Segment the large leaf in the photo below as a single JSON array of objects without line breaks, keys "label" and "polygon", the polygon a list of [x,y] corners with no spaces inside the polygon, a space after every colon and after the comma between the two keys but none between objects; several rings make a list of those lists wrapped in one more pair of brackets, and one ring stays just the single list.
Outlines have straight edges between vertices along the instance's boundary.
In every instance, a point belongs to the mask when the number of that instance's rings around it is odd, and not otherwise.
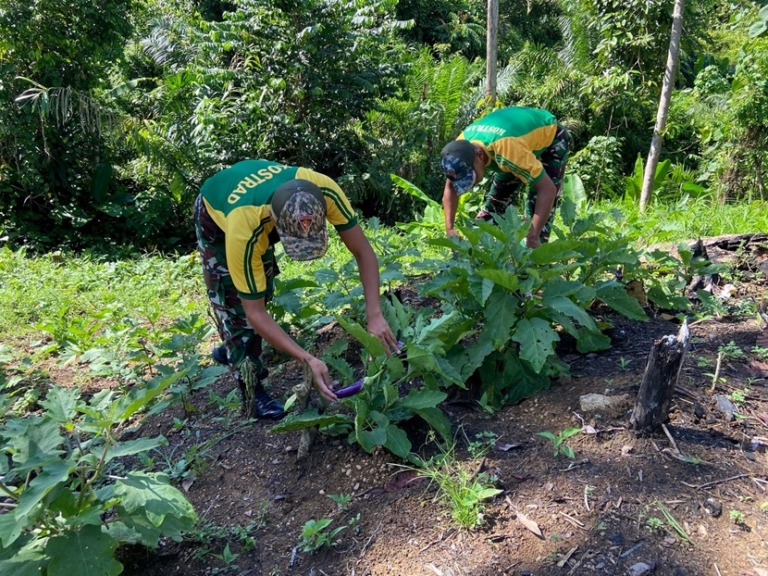
[{"label": "large leaf", "polygon": [[30,483],[19,499],[18,505],[14,512],[17,517],[22,517],[29,513],[48,493],[58,485],[66,482],[72,472],[75,468],[76,464],[73,460],[56,460],[45,465],[42,470]]},{"label": "large leaf", "polygon": [[435,407],[433,408],[426,408],[414,409],[414,412],[422,418],[434,429],[438,432],[445,441],[451,441],[451,423],[439,408]]},{"label": "large leaf", "polygon": [[636,299],[628,295],[625,289],[621,286],[614,283],[608,283],[597,288],[596,295],[597,299],[603,302],[617,312],[630,319],[646,321],[648,320],[647,314]]},{"label": "large leaf", "polygon": [[512,339],[520,344],[520,358],[529,362],[536,372],[540,372],[548,357],[554,353],[553,343],[559,340],[559,336],[551,327],[549,322],[541,318],[535,317],[529,320],[524,318],[518,321],[516,330]]},{"label": "large leaf", "polygon": [[167,439],[162,436],[154,438],[141,438],[123,442],[119,442],[112,446],[107,451],[104,462],[106,463],[110,461],[114,458],[145,452],[163,445],[167,445]]},{"label": "large leaf", "polygon": [[359,341],[372,356],[377,357],[386,353],[380,340],[375,336],[367,332],[360,324],[356,323],[350,322],[341,316],[337,316],[337,320],[342,327],[350,334]]},{"label": "large leaf", "polygon": [[489,300],[484,312],[485,318],[484,331],[490,338],[493,345],[496,349],[501,349],[508,341],[511,335],[511,330],[515,323],[520,312],[520,307],[518,299],[508,294],[501,290],[495,290]]},{"label": "large leaf", "polygon": [[405,432],[394,424],[390,424],[386,429],[386,440],[384,443],[384,447],[391,451],[394,454],[404,459],[407,457],[411,450],[411,444]]},{"label": "large leaf", "polygon": [[119,543],[98,526],[88,525],[76,531],[67,531],[49,540],[45,548],[46,553],[51,557],[47,572],[47,576],[116,576],[122,572],[123,566],[112,557]]},{"label": "large leaf", "polygon": [[60,424],[64,424],[72,421],[76,414],[77,402],[80,395],[80,391],[78,387],[68,388],[63,388],[59,386],[55,386],[49,390],[45,400],[41,402],[42,406],[47,409],[49,417],[54,421]]},{"label": "large leaf", "polygon": [[[49,559],[43,548],[45,540],[36,538],[30,534],[25,534],[22,540],[17,541],[17,546],[11,547],[0,548],[0,573],[3,576],[39,576],[44,573],[43,569],[47,564]],[[10,514],[3,514],[0,518],[4,516],[13,516]]]},{"label": "large leaf", "polygon": [[447,393],[438,390],[426,389],[412,390],[406,397],[402,399],[402,403],[403,407],[416,411],[435,407],[446,399]]},{"label": "large leaf", "polygon": [[486,268],[477,270],[477,274],[482,277],[486,278],[510,291],[516,291],[519,285],[518,277],[515,273],[505,270],[497,268]]},{"label": "large leaf", "polygon": [[[122,499],[119,508],[123,509],[127,515],[120,514],[123,521],[127,521],[127,516],[145,516],[154,527],[160,527],[167,516],[177,520],[188,529],[194,525],[195,513],[193,507],[180,491],[170,484],[168,475],[157,473],[129,472],[126,477],[115,481],[114,494]],[[174,538],[179,535],[171,533],[166,535]]]},{"label": "large leaf", "polygon": [[594,321],[584,308],[580,307],[567,297],[557,297],[544,302],[550,307],[568,316],[576,321],[581,325],[592,331],[598,331]]},{"label": "large leaf", "polygon": [[541,265],[556,262],[565,261],[579,257],[580,255],[576,250],[580,245],[579,240],[555,240],[555,241],[542,244],[531,252],[530,261],[535,264]]}]

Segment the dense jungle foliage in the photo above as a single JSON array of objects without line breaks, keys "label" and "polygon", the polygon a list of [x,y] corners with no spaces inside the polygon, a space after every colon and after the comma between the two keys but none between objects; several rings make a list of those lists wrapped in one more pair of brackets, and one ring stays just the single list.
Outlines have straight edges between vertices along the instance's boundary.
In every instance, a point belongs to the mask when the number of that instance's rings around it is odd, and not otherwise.
[{"label": "dense jungle foliage", "polygon": [[[437,163],[440,148],[484,110],[486,2],[478,0],[277,0],[39,0],[6,0],[0,8],[0,238],[11,245],[35,248],[175,250],[191,242],[190,207],[202,180],[220,168],[247,157],[261,157],[311,167],[336,178],[365,216],[377,216],[385,223],[409,220],[421,206],[393,186],[390,176],[395,173],[438,199],[442,189]],[[576,144],[569,170],[580,177],[590,199],[617,199],[637,192],[626,181],[649,148],[669,42],[672,2],[659,0],[500,0],[498,93],[502,105],[540,106],[551,110],[571,128]],[[687,2],[680,64],[662,155],[666,172],[653,194],[657,203],[689,195],[726,203],[764,198],[763,164],[768,148],[768,42],[748,29],[759,21],[758,6],[746,0]]]}]

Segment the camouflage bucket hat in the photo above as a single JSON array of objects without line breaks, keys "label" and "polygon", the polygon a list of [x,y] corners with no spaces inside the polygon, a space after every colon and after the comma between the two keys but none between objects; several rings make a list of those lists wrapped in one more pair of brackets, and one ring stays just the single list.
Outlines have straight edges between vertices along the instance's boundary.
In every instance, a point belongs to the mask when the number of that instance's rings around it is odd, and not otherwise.
[{"label": "camouflage bucket hat", "polygon": [[450,180],[454,189],[459,196],[472,187],[475,183],[476,175],[474,168],[475,148],[471,143],[465,140],[454,140],[445,146],[441,152],[441,159],[442,169],[447,178]]},{"label": "camouflage bucket hat", "polygon": [[271,212],[285,252],[292,259],[302,261],[323,257],[327,249],[326,216],[326,205],[322,190],[310,181],[298,179],[282,184],[273,195],[271,203]]}]

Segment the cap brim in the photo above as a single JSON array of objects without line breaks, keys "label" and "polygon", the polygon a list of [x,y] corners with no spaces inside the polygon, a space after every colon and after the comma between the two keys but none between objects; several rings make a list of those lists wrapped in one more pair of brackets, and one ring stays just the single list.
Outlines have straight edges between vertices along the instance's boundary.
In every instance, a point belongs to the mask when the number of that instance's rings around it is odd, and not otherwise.
[{"label": "cap brim", "polygon": [[325,255],[328,246],[326,234],[308,238],[285,236],[281,234],[280,237],[283,248],[287,256],[294,260],[301,261],[306,261],[320,258]]},{"label": "cap brim", "polygon": [[475,182],[475,173],[474,169],[470,169],[470,171],[463,178],[452,181],[452,185],[454,189],[458,195],[463,194],[473,186]]}]

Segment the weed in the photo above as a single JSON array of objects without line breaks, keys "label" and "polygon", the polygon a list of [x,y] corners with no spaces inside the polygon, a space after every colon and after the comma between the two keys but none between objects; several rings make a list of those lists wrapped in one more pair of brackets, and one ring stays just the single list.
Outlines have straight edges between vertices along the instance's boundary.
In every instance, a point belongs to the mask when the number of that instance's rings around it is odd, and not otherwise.
[{"label": "weed", "polygon": [[451,516],[462,529],[469,529],[482,525],[484,521],[484,501],[494,497],[502,492],[494,487],[495,478],[483,473],[478,473],[463,466],[455,459],[454,446],[431,461],[422,462],[420,473],[438,487],[437,497],[446,503],[450,509]]},{"label": "weed", "polygon": [[752,347],[752,352],[760,361],[768,361],[768,348],[764,348],[757,346]]},{"label": "weed", "polygon": [[657,506],[664,516],[668,523],[682,539],[692,545],[694,545],[693,541],[687,533],[677,521],[668,509],[661,502],[657,501]]},{"label": "weed", "polygon": [[339,510],[343,511],[347,509],[348,506],[352,499],[352,494],[345,494],[328,494],[327,496],[337,504]]},{"label": "weed", "polygon": [[576,456],[572,448],[563,443],[566,439],[575,435],[581,432],[581,428],[576,428],[574,427],[565,429],[556,435],[548,431],[539,432],[538,435],[542,436],[551,440],[553,444],[554,452],[554,456],[562,455],[572,459]]},{"label": "weed", "polygon": [[656,517],[651,517],[646,520],[646,528],[652,532],[660,532],[664,530],[664,522],[660,519]]},{"label": "weed", "polygon": [[469,442],[467,447],[470,454],[473,459],[478,459],[483,457],[494,445],[498,439],[498,437],[494,432],[488,431],[485,431],[475,434],[475,441]]},{"label": "weed", "polygon": [[328,529],[333,520],[327,518],[323,518],[319,520],[312,519],[307,521],[302,528],[300,545],[301,544],[304,552],[315,552],[325,546],[332,547],[337,544],[336,537],[347,526],[341,526],[329,531]]},{"label": "weed", "polygon": [[736,509],[732,509],[729,513],[729,517],[736,525],[740,526],[744,525],[745,519],[744,513]]},{"label": "weed", "polygon": [[627,370],[627,366],[633,361],[630,359],[628,359],[623,356],[622,355],[619,359],[619,365],[622,370]]},{"label": "weed", "polygon": [[744,388],[743,391],[738,390],[734,390],[727,396],[730,401],[741,408],[746,402],[746,396],[749,392],[748,388]]},{"label": "weed", "polygon": [[745,353],[734,341],[730,341],[728,344],[722,345],[718,349],[718,353],[723,355],[723,359],[737,360],[741,360],[745,358]]}]

